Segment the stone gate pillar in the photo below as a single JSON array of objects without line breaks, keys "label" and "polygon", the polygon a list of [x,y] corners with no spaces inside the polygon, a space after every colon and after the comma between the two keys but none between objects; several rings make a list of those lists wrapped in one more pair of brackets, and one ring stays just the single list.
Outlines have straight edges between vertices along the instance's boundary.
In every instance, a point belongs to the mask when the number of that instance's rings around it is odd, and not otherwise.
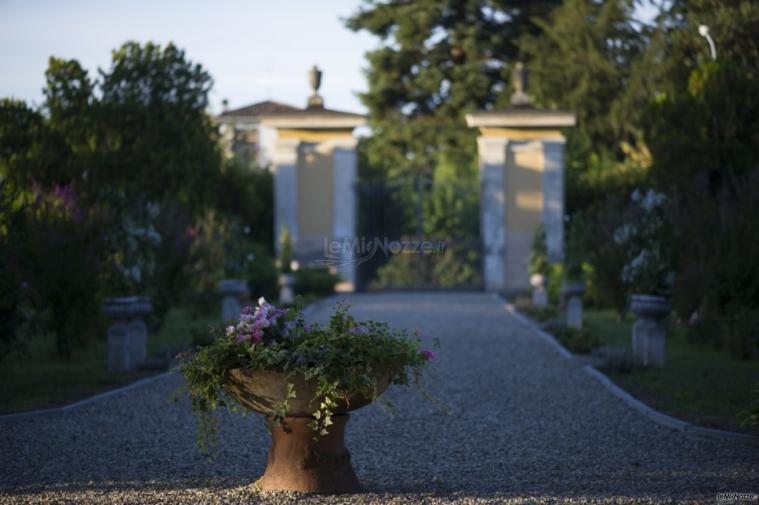
[{"label": "stone gate pillar", "polygon": [[308,106],[304,109],[291,108],[261,117],[261,125],[275,130],[277,138],[274,143],[272,156],[274,176],[275,222],[275,248],[279,249],[279,234],[286,225],[292,237],[294,258],[302,266],[326,266],[340,275],[342,282],[336,287],[342,291],[353,291],[356,281],[355,249],[357,229],[357,140],[353,135],[354,129],[366,123],[364,115],[332,110],[324,107],[322,98],[317,93],[321,79],[321,72],[314,68],[311,73],[311,82],[314,92],[308,99]]},{"label": "stone gate pillar", "polygon": [[514,78],[515,93],[512,97],[512,109],[480,111],[466,115],[468,125],[479,129],[478,145],[481,185],[481,237],[483,248],[483,273],[485,290],[497,292],[517,292],[529,289],[528,261],[534,236],[540,225],[545,229],[549,257],[553,262],[563,258],[564,222],[564,137],[560,129],[574,126],[576,121],[574,113],[567,111],[538,109],[531,106],[526,92],[526,71],[518,64]]}]

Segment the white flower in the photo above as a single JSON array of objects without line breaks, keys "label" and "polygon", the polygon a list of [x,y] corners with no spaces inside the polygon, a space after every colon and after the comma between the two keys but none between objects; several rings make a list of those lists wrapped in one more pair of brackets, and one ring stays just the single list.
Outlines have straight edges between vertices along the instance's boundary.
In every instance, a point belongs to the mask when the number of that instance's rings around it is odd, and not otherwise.
[{"label": "white flower", "polygon": [[647,211],[650,211],[657,207],[662,205],[666,199],[665,195],[657,192],[652,189],[649,189],[640,203],[643,208]]},{"label": "white flower", "polygon": [[259,306],[263,306],[266,302],[265,298],[263,296],[259,298],[258,303]]},{"label": "white flower", "polygon": [[227,335],[230,336],[235,332],[235,327],[231,325],[229,326],[227,326],[226,331]]},{"label": "white flower", "polygon": [[613,239],[615,243],[620,245],[626,242],[630,239],[633,234],[633,227],[629,224],[625,224],[614,231]]}]

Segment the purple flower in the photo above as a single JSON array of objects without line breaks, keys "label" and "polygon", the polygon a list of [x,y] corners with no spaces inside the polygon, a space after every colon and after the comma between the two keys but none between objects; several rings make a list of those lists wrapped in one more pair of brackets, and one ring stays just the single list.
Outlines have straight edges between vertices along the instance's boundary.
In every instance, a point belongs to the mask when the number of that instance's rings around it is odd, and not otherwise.
[{"label": "purple flower", "polygon": [[435,354],[433,351],[429,350],[422,350],[420,353],[422,356],[429,360],[429,359],[433,359],[435,358]]}]

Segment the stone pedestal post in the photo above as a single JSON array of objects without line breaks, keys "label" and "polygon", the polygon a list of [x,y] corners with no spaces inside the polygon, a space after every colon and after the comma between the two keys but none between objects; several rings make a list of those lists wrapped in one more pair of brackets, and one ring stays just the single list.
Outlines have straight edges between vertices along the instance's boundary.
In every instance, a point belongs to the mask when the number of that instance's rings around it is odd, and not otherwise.
[{"label": "stone pedestal post", "polygon": [[632,330],[632,346],[633,356],[636,362],[645,367],[653,367],[662,368],[665,360],[666,331],[663,325],[659,322],[653,319],[642,318],[635,321]]},{"label": "stone pedestal post", "polygon": [[567,326],[572,328],[581,329],[582,325],[583,310],[582,301],[579,297],[575,296],[570,298],[567,304],[567,316],[566,320]]},{"label": "stone pedestal post", "polygon": [[533,274],[530,279],[530,283],[532,287],[532,305],[535,307],[546,307],[548,303],[547,293],[545,287],[545,277],[541,274]]},{"label": "stone pedestal post", "polygon": [[284,304],[290,304],[294,302],[294,290],[293,292],[294,279],[293,274],[288,273],[286,274],[280,274],[278,278],[278,282],[280,290],[279,295],[279,303]]},{"label": "stone pedestal post", "polygon": [[147,299],[140,297],[122,297],[109,299],[103,307],[104,313],[113,321],[107,331],[108,359],[107,368],[109,372],[123,372],[133,370],[145,361],[147,354],[147,327],[142,317],[152,312],[152,306]]},{"label": "stone pedestal post", "polygon": [[231,321],[237,321],[240,315],[244,298],[248,296],[248,291],[247,284],[244,280],[236,279],[225,279],[219,282],[218,290],[222,297],[221,308],[221,316],[224,323]]},{"label": "stone pedestal post", "polygon": [[666,336],[666,331],[663,321],[669,314],[672,308],[667,297],[654,295],[632,295],[631,304],[631,311],[640,318],[634,323],[632,330],[632,349],[634,359],[638,365],[662,368],[665,362]]},{"label": "stone pedestal post", "polygon": [[568,281],[563,288],[563,293],[566,300],[566,322],[567,326],[578,330],[582,328],[583,320],[583,312],[582,297],[586,289],[584,281]]}]

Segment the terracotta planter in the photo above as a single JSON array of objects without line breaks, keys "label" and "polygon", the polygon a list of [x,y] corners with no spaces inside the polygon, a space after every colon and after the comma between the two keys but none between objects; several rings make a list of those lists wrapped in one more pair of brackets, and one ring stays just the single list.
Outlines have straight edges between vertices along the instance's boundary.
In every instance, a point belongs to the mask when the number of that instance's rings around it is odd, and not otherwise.
[{"label": "terracotta planter", "polygon": [[[315,437],[315,433],[308,425],[313,419],[312,414],[324,399],[315,397],[316,383],[301,376],[288,378],[285,374],[276,372],[253,372],[239,368],[229,371],[226,386],[227,392],[244,407],[265,414],[272,434],[272,445],[270,449],[266,471],[257,484],[263,491],[290,491],[328,493],[354,493],[360,491],[360,485],[350,461],[350,454],[344,444],[345,426],[349,418],[348,412],[365,406],[372,402],[373,398],[360,395],[351,396],[347,401],[340,401],[333,411],[332,423],[326,436]],[[274,422],[274,414],[281,408],[286,397],[288,381],[294,385],[296,397],[288,401],[286,417],[279,423]],[[376,376],[376,396],[381,395],[390,384],[389,374]]]}]

